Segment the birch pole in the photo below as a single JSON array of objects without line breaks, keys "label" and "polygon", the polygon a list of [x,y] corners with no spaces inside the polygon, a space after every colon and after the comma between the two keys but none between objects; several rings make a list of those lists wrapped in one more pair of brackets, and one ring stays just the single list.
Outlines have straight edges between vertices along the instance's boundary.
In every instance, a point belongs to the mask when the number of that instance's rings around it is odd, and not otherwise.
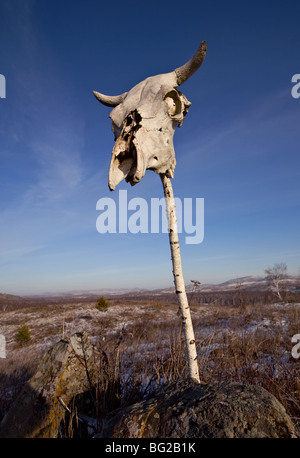
[{"label": "birch pole", "polygon": [[195,341],[191,317],[182,272],[181,260],[173,191],[170,179],[173,175],[176,162],[173,137],[176,128],[181,126],[191,104],[187,99],[177,88],[187,81],[199,68],[205,59],[207,48],[205,39],[192,58],[184,64],[170,72],[149,77],[139,83],[127,92],[114,96],[109,96],[93,90],[95,97],[103,104],[113,108],[110,114],[115,140],[110,166],[108,184],[111,191],[124,179],[132,185],[139,183],[148,169],[160,174],[164,190],[169,228],[169,235],[173,267],[174,282],[181,315],[188,356],[189,376],[195,382],[200,383]]},{"label": "birch pole", "polygon": [[197,359],[197,355],[195,339],[189,304],[186,293],[184,280],[183,276],[179,241],[173,189],[171,181],[165,174],[160,174],[161,180],[163,185],[168,223],[169,231],[169,238],[173,270],[174,281],[181,317],[186,346],[187,356],[188,360],[189,376],[195,383],[200,383],[199,371]]}]

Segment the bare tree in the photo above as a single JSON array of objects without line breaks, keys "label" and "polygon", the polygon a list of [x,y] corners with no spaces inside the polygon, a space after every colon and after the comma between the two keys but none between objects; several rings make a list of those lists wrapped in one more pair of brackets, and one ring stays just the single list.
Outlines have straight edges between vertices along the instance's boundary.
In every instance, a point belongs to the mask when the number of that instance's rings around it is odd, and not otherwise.
[{"label": "bare tree", "polygon": [[284,280],[286,279],[287,275],[287,265],[284,263],[279,263],[277,264],[276,264],[272,267],[265,269],[265,274],[267,275],[267,279],[269,286],[271,290],[280,301],[284,300],[283,299],[282,295],[284,288]]},{"label": "bare tree", "polygon": [[236,298],[235,296],[236,301],[236,305],[243,308],[245,305],[245,296],[242,284],[242,280],[239,278],[237,278],[236,283],[235,292],[236,290]]},{"label": "bare tree", "polygon": [[5,312],[8,306],[8,305],[7,301],[6,304],[4,301],[1,305],[3,313],[4,312]]},{"label": "bare tree", "polygon": [[[194,297],[197,293],[200,295],[201,289],[201,282],[197,280],[191,280],[191,282],[193,285],[192,291],[190,297],[189,302],[190,306]],[[199,298],[198,303],[200,300]]]}]

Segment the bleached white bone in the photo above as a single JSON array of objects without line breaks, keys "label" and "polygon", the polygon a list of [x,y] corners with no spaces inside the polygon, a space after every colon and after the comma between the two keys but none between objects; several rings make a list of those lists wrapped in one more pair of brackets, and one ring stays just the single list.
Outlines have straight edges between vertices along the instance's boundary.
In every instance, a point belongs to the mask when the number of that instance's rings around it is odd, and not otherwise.
[{"label": "bleached white bone", "polygon": [[134,185],[139,182],[145,174],[146,170],[150,169],[159,174],[163,173],[169,177],[173,177],[176,163],[173,138],[176,127],[181,126],[191,104],[177,88],[181,84],[189,78],[200,66],[205,58],[206,48],[205,40],[200,46],[193,58],[182,66],[169,73],[149,77],[135,86],[129,91],[117,96],[107,96],[94,91],[96,98],[105,105],[115,107],[110,114],[116,143],[113,149],[109,174],[109,187],[112,191],[124,179]]},{"label": "bleached white bone", "polygon": [[170,178],[173,178],[176,163],[173,138],[176,127],[181,126],[191,104],[177,88],[182,84],[201,66],[206,54],[206,42],[203,41],[194,56],[185,64],[172,72],[149,77],[135,86],[128,92],[115,96],[107,96],[94,91],[96,98],[104,105],[114,107],[110,115],[112,122],[112,127],[115,137],[115,143],[112,153],[108,182],[110,190],[114,190],[119,183],[124,179],[132,185],[141,181],[147,169],[152,170],[160,175],[166,200],[167,213],[174,280],[186,344],[190,379],[200,384],[196,346],[189,305],[187,299],[182,271],[174,197]]}]

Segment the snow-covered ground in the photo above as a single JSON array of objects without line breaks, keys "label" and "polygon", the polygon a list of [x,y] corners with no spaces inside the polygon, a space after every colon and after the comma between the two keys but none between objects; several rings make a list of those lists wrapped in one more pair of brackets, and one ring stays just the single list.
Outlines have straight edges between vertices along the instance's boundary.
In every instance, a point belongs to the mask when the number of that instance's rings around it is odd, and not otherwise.
[{"label": "snow-covered ground", "polygon": [[[29,353],[39,355],[61,339],[77,332],[87,331],[92,342],[101,342],[108,338],[122,335],[126,336],[127,347],[129,354],[134,347],[133,353],[137,354],[137,348],[142,355],[154,345],[164,346],[160,335],[156,341],[154,331],[152,336],[153,341],[141,336],[136,340],[136,327],[145,328],[144,334],[149,335],[150,330],[159,324],[168,330],[163,338],[168,341],[172,329],[179,334],[180,323],[177,304],[144,303],[117,300],[111,302],[107,312],[101,312],[95,308],[95,302],[69,303],[62,303],[2,312],[0,326],[6,342],[6,361],[17,359]],[[292,328],[296,330],[297,324],[295,320],[300,309],[300,304],[288,304],[279,303],[262,306],[261,310],[253,312],[249,308],[246,314],[235,308],[198,305],[192,306],[192,318],[194,322],[196,337],[199,342],[198,349],[200,353],[213,351],[226,336],[233,333],[237,336],[265,331],[267,336],[279,334],[284,341],[293,338],[290,334]],[[23,325],[27,325],[31,333],[31,340],[23,346],[18,345],[14,338],[18,328]],[[202,341],[210,338],[209,349],[206,342],[201,349]]]},{"label": "snow-covered ground", "polygon": [[[87,331],[91,342],[99,348],[112,349],[112,358],[119,358],[119,369],[122,379],[122,386],[133,386],[138,379],[138,389],[145,390],[182,373],[186,368],[185,349],[177,303],[157,302],[154,297],[152,301],[111,299],[109,309],[104,312],[97,310],[94,302],[78,302],[44,303],[40,306],[10,311],[1,311],[0,328],[6,344],[6,358],[0,358],[0,419],[3,414],[29,376],[31,367],[35,367],[41,355],[60,340],[78,332]],[[300,332],[300,303],[278,303],[243,307],[192,304],[191,311],[197,344],[200,373],[204,380],[235,380],[259,384],[274,393],[295,417],[299,417],[300,395],[299,397],[300,361],[292,356],[292,337]],[[16,343],[15,336],[21,325],[27,325],[31,334],[30,341],[22,345]]]}]

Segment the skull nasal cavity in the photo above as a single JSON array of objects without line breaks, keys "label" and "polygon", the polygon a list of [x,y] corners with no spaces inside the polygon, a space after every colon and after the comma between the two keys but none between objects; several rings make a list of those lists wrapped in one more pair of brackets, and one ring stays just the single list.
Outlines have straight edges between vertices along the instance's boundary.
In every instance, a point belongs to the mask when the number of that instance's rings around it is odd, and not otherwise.
[{"label": "skull nasal cavity", "polygon": [[142,126],[139,125],[142,120],[142,118],[141,116],[136,109],[135,109],[128,114],[125,120],[125,127],[130,127],[133,122],[137,129],[138,128]]},{"label": "skull nasal cavity", "polygon": [[141,116],[137,110],[135,110],[131,113],[133,113],[135,122],[138,124],[142,121],[142,117]]}]

